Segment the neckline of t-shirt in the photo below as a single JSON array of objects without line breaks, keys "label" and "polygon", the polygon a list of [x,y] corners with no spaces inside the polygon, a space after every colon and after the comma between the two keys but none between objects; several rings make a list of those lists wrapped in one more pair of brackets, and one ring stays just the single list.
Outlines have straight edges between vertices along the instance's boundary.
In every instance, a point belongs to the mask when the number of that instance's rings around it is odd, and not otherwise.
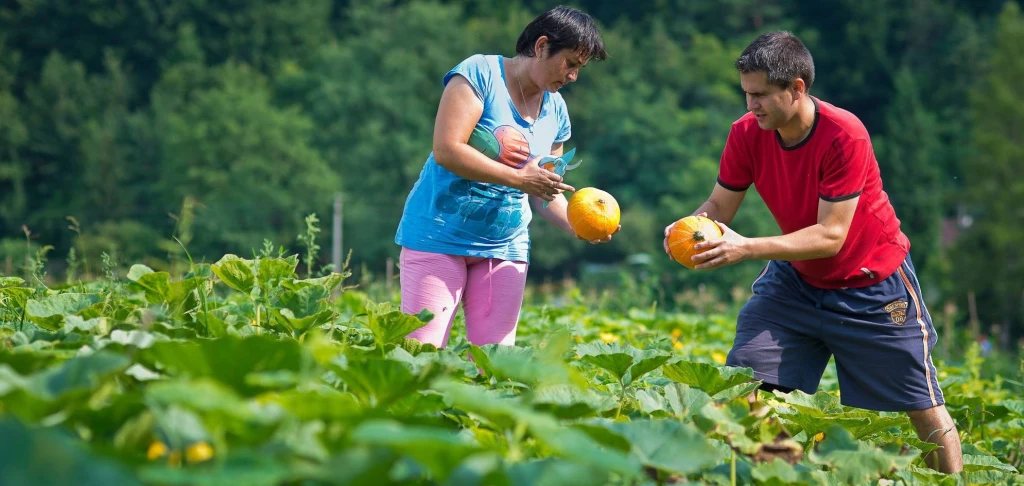
[{"label": "neckline of t-shirt", "polygon": [[816,98],[812,96],[811,99],[814,105],[815,114],[811,129],[806,137],[798,143],[792,146],[785,146],[781,136],[777,130],[774,129],[775,137],[781,149],[788,151],[795,150],[803,146],[810,141],[816,130],[820,117],[820,107]]},{"label": "neckline of t-shirt", "polygon": [[520,125],[524,128],[529,128],[536,125],[546,115],[547,111],[548,102],[550,98],[550,93],[544,90],[544,96],[538,116],[532,124],[526,121],[511,98],[511,94],[508,89],[505,69],[504,64],[504,55],[496,55],[498,65],[502,82],[502,85],[505,89],[507,100],[512,110],[513,116]]}]

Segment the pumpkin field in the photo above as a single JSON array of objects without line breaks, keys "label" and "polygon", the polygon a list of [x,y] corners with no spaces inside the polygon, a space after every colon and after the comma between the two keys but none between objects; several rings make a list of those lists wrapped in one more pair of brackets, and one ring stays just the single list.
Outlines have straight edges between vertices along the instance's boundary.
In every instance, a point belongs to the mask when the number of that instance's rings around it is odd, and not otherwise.
[{"label": "pumpkin field", "polygon": [[614,310],[571,290],[557,296],[532,296],[523,311],[516,346],[474,346],[466,343],[460,317],[448,348],[438,350],[403,338],[431,316],[401,314],[394,298],[370,299],[366,289],[349,287],[348,274],[299,275],[299,258],[265,252],[248,260],[229,254],[213,264],[194,264],[175,275],[136,263],[123,273],[108,269],[105,277],[50,286],[16,277],[0,278],[0,484],[177,485],[449,484],[454,485],[831,484],[1024,484],[1024,404],[1021,375],[985,378],[976,347],[958,362],[936,362],[947,403],[963,437],[965,472],[947,477],[925,468],[922,456],[931,446],[917,439],[906,415],[863,411],[842,406],[831,366],[817,394],[765,394],[752,406],[746,398],[757,385],[749,370],[723,367],[736,320],[731,313],[694,314],[663,312],[655,307]]}]

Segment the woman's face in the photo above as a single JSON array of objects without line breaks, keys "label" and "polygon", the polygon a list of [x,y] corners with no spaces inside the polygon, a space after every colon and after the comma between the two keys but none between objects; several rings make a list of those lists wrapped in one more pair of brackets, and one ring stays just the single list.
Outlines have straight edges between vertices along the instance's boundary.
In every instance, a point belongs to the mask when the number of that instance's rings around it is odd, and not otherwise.
[{"label": "woman's face", "polygon": [[577,80],[580,69],[586,65],[588,61],[583,55],[583,53],[569,49],[562,49],[552,54],[547,52],[548,48],[547,38],[542,36],[535,46],[535,52],[543,53],[535,58],[534,69],[531,70],[531,78],[538,88],[545,91],[556,92],[562,87]]}]

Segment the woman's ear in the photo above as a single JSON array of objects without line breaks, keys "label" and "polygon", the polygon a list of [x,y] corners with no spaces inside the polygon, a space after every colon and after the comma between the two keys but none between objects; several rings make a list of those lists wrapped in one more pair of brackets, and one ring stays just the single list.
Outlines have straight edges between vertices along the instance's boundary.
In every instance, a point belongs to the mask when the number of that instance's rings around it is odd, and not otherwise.
[{"label": "woman's ear", "polygon": [[547,52],[549,47],[549,38],[545,35],[541,35],[543,36],[539,36],[535,42],[534,48],[534,52],[537,58],[541,59],[548,56],[550,53]]}]

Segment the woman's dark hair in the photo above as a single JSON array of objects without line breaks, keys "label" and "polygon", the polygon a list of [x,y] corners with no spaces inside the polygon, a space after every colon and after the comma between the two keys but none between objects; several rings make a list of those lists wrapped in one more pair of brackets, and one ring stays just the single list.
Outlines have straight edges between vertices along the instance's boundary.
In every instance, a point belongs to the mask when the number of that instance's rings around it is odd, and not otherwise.
[{"label": "woman's dark hair", "polygon": [[542,36],[547,36],[549,43],[548,55],[552,55],[563,49],[569,49],[574,52],[580,52],[586,60],[595,59],[600,61],[606,59],[607,55],[601,35],[592,18],[587,14],[570,7],[558,6],[542,14],[529,23],[518,38],[516,45],[516,53],[530,57],[535,57],[534,46],[538,38]]},{"label": "woman's dark hair", "polygon": [[796,78],[802,78],[809,92],[814,80],[814,64],[811,54],[801,41],[789,31],[775,31],[759,36],[747,46],[735,62],[736,67],[740,73],[765,72],[769,83],[784,88],[788,88]]}]

